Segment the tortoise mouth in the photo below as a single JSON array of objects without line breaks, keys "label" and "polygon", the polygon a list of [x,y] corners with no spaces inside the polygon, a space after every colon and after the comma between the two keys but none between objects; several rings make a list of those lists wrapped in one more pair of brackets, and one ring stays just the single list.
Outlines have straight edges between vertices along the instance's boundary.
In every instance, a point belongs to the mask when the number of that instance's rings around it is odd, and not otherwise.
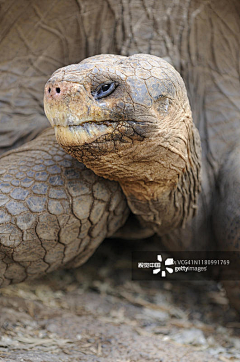
[{"label": "tortoise mouth", "polygon": [[80,146],[94,142],[98,142],[97,141],[103,138],[102,137],[113,133],[117,126],[117,122],[106,120],[108,121],[87,121],[77,125],[68,125],[64,126],[60,125],[55,125],[55,133],[57,140],[61,145],[66,146]]},{"label": "tortoise mouth", "polygon": [[82,127],[83,129],[87,129],[93,127],[99,127],[104,126],[108,127],[111,126],[111,127],[115,125],[116,127],[117,121],[109,120],[100,120],[102,121],[94,120],[83,120],[85,121],[81,121],[81,123],[77,124],[69,124],[65,126],[71,128],[69,129],[74,129],[74,127]]}]

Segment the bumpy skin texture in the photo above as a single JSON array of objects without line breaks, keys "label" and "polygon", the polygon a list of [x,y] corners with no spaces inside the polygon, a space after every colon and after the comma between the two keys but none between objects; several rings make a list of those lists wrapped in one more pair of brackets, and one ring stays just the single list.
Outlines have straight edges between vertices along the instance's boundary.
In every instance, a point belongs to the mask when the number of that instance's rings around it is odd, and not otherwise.
[{"label": "bumpy skin texture", "polygon": [[7,285],[25,280],[67,265],[71,260],[71,266],[79,266],[89,258],[99,244],[108,236],[112,235],[117,229],[123,225],[129,213],[126,201],[118,184],[105,180],[105,182],[91,171],[68,155],[59,147],[55,140],[52,130],[47,130],[37,139],[18,149],[17,152],[13,151],[0,159],[0,188],[1,192],[0,199],[0,285]]},{"label": "bumpy skin texture", "polygon": [[[239,115],[239,45],[240,4],[238,0],[213,0],[209,1],[195,0],[168,1],[134,0],[130,1],[98,0],[59,0],[55,2],[32,0],[1,0],[0,5],[1,38],[0,49],[0,108],[0,154],[16,147],[36,136],[48,123],[43,110],[42,95],[44,85],[51,74],[57,69],[66,65],[76,63],[85,58],[96,54],[107,53],[126,55],[137,53],[146,53],[168,58],[184,79],[193,115],[193,120],[200,133],[202,148],[202,190],[199,197],[197,214],[184,229],[178,229],[161,238],[167,247],[177,250],[182,248],[196,250],[217,249],[230,250],[237,245],[239,230],[237,225],[239,205],[238,189],[239,179],[238,168],[227,162],[230,154],[234,155],[237,166],[239,157],[237,153],[240,138]],[[239,309],[239,299],[235,299],[235,304]],[[230,186],[221,188],[224,184]],[[229,209],[228,202],[232,205]]]}]

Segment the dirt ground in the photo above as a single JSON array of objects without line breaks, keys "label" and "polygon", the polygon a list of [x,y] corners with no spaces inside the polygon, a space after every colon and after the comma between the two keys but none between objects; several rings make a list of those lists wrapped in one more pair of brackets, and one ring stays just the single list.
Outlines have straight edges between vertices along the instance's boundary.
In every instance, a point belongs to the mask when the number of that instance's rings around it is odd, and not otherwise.
[{"label": "dirt ground", "polygon": [[131,250],[141,250],[141,243],[112,240],[107,240],[99,248],[92,258],[83,266],[77,269],[56,271],[41,279],[8,287],[0,290],[1,324],[0,361],[39,362],[57,361],[72,362],[80,361],[97,362],[143,362],[147,361],[160,362],[179,362],[240,361],[240,319],[230,307],[221,286],[213,282],[200,281],[196,282],[137,282],[131,280]]}]

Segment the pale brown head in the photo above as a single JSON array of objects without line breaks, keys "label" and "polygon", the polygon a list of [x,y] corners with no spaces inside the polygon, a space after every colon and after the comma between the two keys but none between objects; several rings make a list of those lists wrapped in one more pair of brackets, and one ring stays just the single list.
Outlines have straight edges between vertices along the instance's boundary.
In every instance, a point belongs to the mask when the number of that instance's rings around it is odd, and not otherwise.
[{"label": "pale brown head", "polygon": [[178,72],[168,63],[160,58],[144,54],[139,54],[128,57],[113,55],[99,55],[84,60],[78,64],[65,67],[56,71],[45,85],[44,105],[46,114],[51,124],[55,128],[55,132],[58,143],[69,153],[85,164],[97,174],[109,179],[119,181],[126,194],[132,194],[141,199],[142,190],[152,186],[144,197],[156,199],[160,190],[175,188],[179,178],[186,168],[192,162],[191,149],[193,141],[193,124],[185,86]]}]

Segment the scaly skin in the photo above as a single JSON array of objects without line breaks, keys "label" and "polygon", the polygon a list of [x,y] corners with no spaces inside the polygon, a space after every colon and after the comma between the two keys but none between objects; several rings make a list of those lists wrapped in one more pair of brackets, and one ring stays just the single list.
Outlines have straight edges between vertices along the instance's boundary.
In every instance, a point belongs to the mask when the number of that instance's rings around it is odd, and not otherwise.
[{"label": "scaly skin", "polygon": [[78,266],[85,262],[91,255],[99,244],[108,236],[112,235],[117,229],[123,225],[129,213],[125,198],[118,184],[114,182],[105,180],[104,182],[91,171],[68,155],[59,147],[54,138],[53,132],[50,128],[33,141],[15,151],[11,151],[0,158],[0,285],[4,286],[13,283],[20,282],[28,278],[33,278],[63,266],[67,266],[70,261],[70,266]]}]

